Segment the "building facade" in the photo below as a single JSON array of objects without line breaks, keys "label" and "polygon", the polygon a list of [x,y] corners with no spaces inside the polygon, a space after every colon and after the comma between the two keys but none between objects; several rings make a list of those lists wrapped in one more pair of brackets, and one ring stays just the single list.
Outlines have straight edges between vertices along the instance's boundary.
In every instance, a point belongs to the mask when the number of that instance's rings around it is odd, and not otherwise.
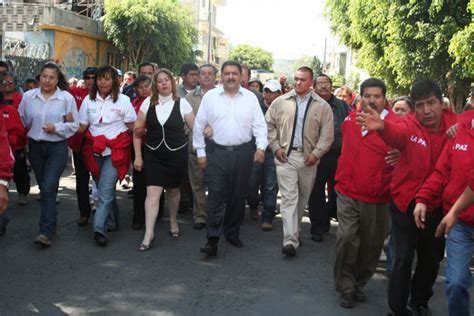
[{"label": "building facade", "polygon": [[[81,77],[81,73],[87,66],[99,66],[103,64],[111,64],[119,68],[123,66],[124,61],[120,56],[118,52],[106,38],[101,24],[97,19],[101,14],[101,2],[88,0],[81,7],[81,1],[75,1],[75,8],[69,2],[63,4],[58,1],[36,1],[7,3],[0,7],[1,35],[1,47],[0,58],[11,63],[20,81],[37,75],[42,64],[47,61],[52,61],[60,65],[67,77]],[[71,11],[73,9],[79,12]]]}]

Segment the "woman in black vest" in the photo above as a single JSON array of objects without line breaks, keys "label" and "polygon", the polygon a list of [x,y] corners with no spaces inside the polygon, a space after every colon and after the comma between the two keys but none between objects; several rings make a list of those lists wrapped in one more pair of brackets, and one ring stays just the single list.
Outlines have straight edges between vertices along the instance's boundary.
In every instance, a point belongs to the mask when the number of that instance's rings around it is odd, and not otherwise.
[{"label": "woman in black vest", "polygon": [[[146,227],[144,238],[139,247],[139,251],[146,251],[151,248],[154,238],[154,226],[159,210],[159,202],[162,192],[166,187],[167,199],[169,204],[170,220],[170,236],[179,238],[179,229],[177,221],[177,214],[180,198],[179,187],[187,167],[187,137],[185,133],[185,123],[191,130],[194,124],[194,115],[191,105],[183,98],[177,98],[175,81],[170,71],[166,69],[160,69],[154,76],[153,91],[152,96],[146,99],[141,106],[135,125],[134,140],[134,146],[136,155],[133,167],[139,171],[144,170],[147,188],[147,196],[145,201]],[[143,140],[145,142],[144,157],[142,158],[140,149]],[[146,137],[141,138],[145,133],[146,127]]]}]

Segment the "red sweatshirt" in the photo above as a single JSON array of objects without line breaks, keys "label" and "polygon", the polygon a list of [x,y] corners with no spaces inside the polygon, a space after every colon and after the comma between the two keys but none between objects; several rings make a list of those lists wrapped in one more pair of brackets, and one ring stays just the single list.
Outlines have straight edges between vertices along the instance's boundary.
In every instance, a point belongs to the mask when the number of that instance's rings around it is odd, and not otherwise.
[{"label": "red sweatshirt", "polygon": [[[368,203],[386,203],[390,202],[389,186],[393,168],[386,163],[385,158],[390,148],[384,142],[381,136],[376,132],[368,132],[363,138],[360,126],[356,125],[356,114],[361,110],[348,114],[342,125],[342,148],[335,177],[336,183],[335,189],[339,192],[353,199]],[[389,112],[384,119],[385,122],[399,119],[393,112],[387,109]]]},{"label": "red sweatshirt", "polygon": [[0,116],[0,179],[7,180],[11,179],[13,175],[14,158],[11,151],[9,144],[7,133],[5,127],[3,116]]},{"label": "red sweatshirt", "polygon": [[400,159],[395,168],[390,186],[393,202],[402,213],[406,213],[408,206],[414,199],[416,194],[426,179],[432,172],[441,153],[448,139],[446,135],[447,129],[457,122],[457,115],[445,109],[442,114],[442,120],[439,130],[436,132],[425,127],[417,120],[414,113],[407,116],[397,124],[390,122],[385,122],[385,128],[380,134],[383,138],[388,146],[399,149],[400,151]]},{"label": "red sweatshirt", "polygon": [[132,137],[128,131],[122,133],[112,140],[107,139],[105,136],[101,136],[93,137],[88,130],[85,133],[84,144],[82,150],[82,154],[85,166],[91,173],[94,177],[99,178],[99,168],[94,158],[94,154],[100,154],[108,147],[112,150],[111,157],[113,166],[117,169],[118,177],[121,182],[125,176],[129,168],[131,161],[131,152],[130,148],[132,143]]},{"label": "red sweatshirt", "polygon": [[[416,202],[427,204],[429,211],[442,205],[438,197],[442,195],[442,202],[443,210],[445,214],[450,210],[452,206],[464,191],[469,182],[469,171],[474,169],[474,111],[467,111],[460,116],[460,120],[455,139],[449,141],[445,149],[439,159],[433,172],[423,185],[416,195]],[[469,225],[474,227],[474,205],[472,205],[460,214],[459,219]],[[468,121],[462,120],[466,118],[470,119]]]},{"label": "red sweatshirt", "polygon": [[141,97],[137,96],[131,103],[135,110],[135,111],[137,115],[143,102],[146,98]]},{"label": "red sweatshirt", "polygon": [[5,96],[5,103],[12,106],[13,106],[17,111],[22,100],[22,94],[17,91],[15,91],[10,99]]},{"label": "red sweatshirt", "polygon": [[13,106],[9,105],[0,106],[3,116],[5,128],[7,132],[9,144],[13,152],[24,149],[26,142],[26,134],[27,132],[22,122],[18,112]]},{"label": "red sweatshirt", "polygon": [[[78,112],[82,104],[82,102],[87,95],[89,95],[89,90],[86,88],[79,88],[75,87],[77,88],[71,88],[69,91],[73,96],[75,100]],[[77,133],[68,139],[68,144],[71,149],[76,153],[81,151],[82,146],[84,139],[84,133]]]}]

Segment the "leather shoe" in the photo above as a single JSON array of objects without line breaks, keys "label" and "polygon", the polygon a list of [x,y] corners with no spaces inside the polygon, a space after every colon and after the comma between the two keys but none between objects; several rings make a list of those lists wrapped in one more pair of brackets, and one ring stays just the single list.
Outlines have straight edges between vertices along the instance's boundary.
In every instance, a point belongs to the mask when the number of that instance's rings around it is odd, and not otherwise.
[{"label": "leather shoe", "polygon": [[282,248],[282,254],[286,255],[288,257],[294,257],[296,254],[296,250],[294,246],[290,244],[286,245]]},{"label": "leather shoe", "polygon": [[203,230],[201,229],[205,228],[206,224],[204,223],[198,222],[194,224],[193,228],[196,230]]},{"label": "leather shoe", "polygon": [[350,292],[346,293],[341,294],[340,301],[340,306],[344,308],[352,308],[354,305],[354,293]]},{"label": "leather shoe", "polygon": [[312,235],[311,240],[317,242],[322,242],[324,238],[323,239],[323,234],[317,234],[319,233]]},{"label": "leather shoe", "polygon": [[272,230],[272,223],[267,222],[263,222],[261,226],[261,227],[263,231],[267,231],[267,232]]},{"label": "leather shoe", "polygon": [[236,247],[241,248],[243,247],[243,245],[242,241],[238,238],[226,238],[227,241],[232,245]]},{"label": "leather shoe", "polygon": [[101,234],[102,233],[95,232],[94,234],[94,238],[97,244],[104,247],[107,246],[107,241],[108,243],[107,237]]},{"label": "leather shoe", "polygon": [[363,302],[367,301],[367,296],[363,290],[362,288],[356,288],[355,292],[354,293],[354,300],[358,302]]},{"label": "leather shoe", "polygon": [[89,218],[84,216],[81,216],[77,224],[80,227],[84,227],[88,225]]},{"label": "leather shoe", "polygon": [[207,244],[203,247],[201,247],[200,252],[205,254],[209,257],[213,257],[217,256],[217,252],[218,248],[217,246],[217,242],[213,241],[210,239],[209,238]]}]

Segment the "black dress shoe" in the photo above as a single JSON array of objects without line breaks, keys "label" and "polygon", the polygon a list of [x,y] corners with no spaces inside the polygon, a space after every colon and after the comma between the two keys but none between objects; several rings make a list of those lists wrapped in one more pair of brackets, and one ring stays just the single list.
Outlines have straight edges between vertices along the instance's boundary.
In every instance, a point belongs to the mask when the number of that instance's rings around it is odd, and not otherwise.
[{"label": "black dress shoe", "polygon": [[242,241],[238,238],[226,238],[227,241],[232,245],[236,247],[241,248],[243,247],[243,245]]},{"label": "black dress shoe", "polygon": [[323,234],[315,233],[317,234],[312,235],[311,240],[317,242],[322,242],[323,240]]},{"label": "black dress shoe", "polygon": [[282,248],[282,254],[286,255],[288,257],[294,257],[296,254],[296,250],[294,246],[290,244],[286,245]]},{"label": "black dress shoe", "polygon": [[134,223],[132,225],[132,230],[142,230],[144,228],[144,224]]},{"label": "black dress shoe", "polygon": [[354,299],[354,294],[351,292],[347,293],[345,293],[341,294],[340,301],[340,306],[344,308],[352,308],[354,305],[355,300]]},{"label": "black dress shoe", "polygon": [[195,223],[193,227],[195,230],[203,230],[201,229],[205,228],[206,224],[204,223]]},{"label": "black dress shoe", "polygon": [[104,247],[107,246],[107,241],[108,243],[107,237],[101,234],[102,233],[95,232],[94,234],[94,238],[97,244]]},{"label": "black dress shoe", "polygon": [[201,253],[207,254],[208,257],[212,257],[217,256],[217,252],[218,248],[217,246],[219,239],[218,237],[209,237],[206,245],[200,249]]},{"label": "black dress shoe", "polygon": [[84,227],[88,225],[89,219],[88,217],[82,216],[81,216],[77,224],[80,227]]}]

